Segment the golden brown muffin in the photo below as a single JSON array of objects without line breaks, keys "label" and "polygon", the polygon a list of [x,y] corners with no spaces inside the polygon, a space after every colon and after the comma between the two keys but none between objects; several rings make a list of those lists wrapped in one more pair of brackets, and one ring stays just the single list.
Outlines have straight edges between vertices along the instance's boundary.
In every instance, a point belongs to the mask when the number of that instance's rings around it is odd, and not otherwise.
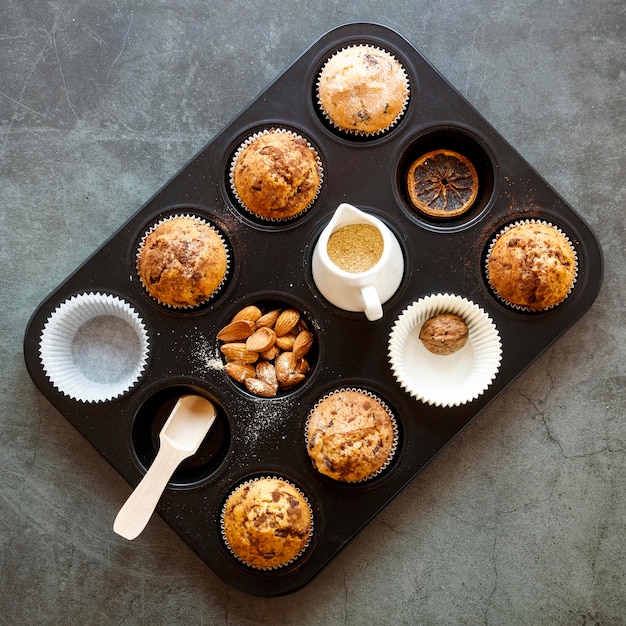
[{"label": "golden brown muffin", "polygon": [[265,219],[287,219],[295,216],[307,209],[316,197],[321,183],[321,172],[316,152],[305,139],[288,132],[270,131],[259,135],[243,147],[236,159],[232,172],[232,180],[233,190],[243,205],[251,212]]},{"label": "golden brown muffin", "polygon": [[195,306],[207,300],[221,284],[227,272],[228,259],[223,240],[212,227],[197,219],[185,216],[168,219],[157,226],[146,236],[137,258],[137,269],[142,282],[150,295],[161,303],[175,307],[186,307]]},{"label": "golden brown muffin", "polygon": [[340,390],[329,395],[319,402],[310,414],[307,427],[307,450],[315,468],[321,473],[339,481],[350,482],[357,482],[373,476],[386,466],[395,451],[396,439],[395,425],[388,411],[377,399],[362,391],[354,390]]},{"label": "golden brown muffin", "polygon": [[401,63],[388,52],[372,46],[361,45],[343,49],[330,58],[319,73],[317,88],[319,104],[323,112],[333,124],[344,131],[371,134],[383,131],[392,126],[403,113],[409,97],[408,79]]},{"label": "golden brown muffin", "polygon": [[439,149],[426,153],[411,164],[407,176],[407,187],[410,199],[415,208],[430,216],[440,218],[455,217],[463,214],[473,205],[478,193],[478,175],[472,163],[464,156],[456,152],[445,149]]},{"label": "golden brown muffin", "polygon": [[525,222],[509,229],[499,236],[492,248],[488,258],[488,280],[495,292],[503,299],[511,304],[536,310],[542,310],[560,303],[567,297],[575,280],[577,268],[575,252],[566,237],[554,226],[537,222]]},{"label": "golden brown muffin", "polygon": [[241,485],[228,497],[222,513],[222,525],[224,538],[233,555],[248,565],[258,569],[268,569],[283,566],[299,556],[308,544],[312,531],[312,514],[309,504],[301,492],[288,482],[278,478],[263,478]]}]

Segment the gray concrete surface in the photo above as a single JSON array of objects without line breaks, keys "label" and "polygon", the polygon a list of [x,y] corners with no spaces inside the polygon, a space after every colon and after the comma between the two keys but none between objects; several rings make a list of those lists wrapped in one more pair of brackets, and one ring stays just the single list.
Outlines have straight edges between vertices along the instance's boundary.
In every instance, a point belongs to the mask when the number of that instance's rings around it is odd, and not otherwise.
[{"label": "gray concrete surface", "polygon": [[[0,345],[0,624],[245,624],[626,625],[626,341],[625,320],[626,10],[622,0],[583,3],[572,0],[384,2],[249,2],[102,0],[98,2],[5,0],[0,7],[0,222],[2,226]],[[23,366],[22,339],[29,316],[43,298],[121,225],[226,123],[326,30],[350,21],[375,21],[396,29],[414,44],[596,230],[606,257],[605,282],[593,308],[506,391],[454,443],[305,588],[287,597],[259,599],[231,588],[215,576],[159,518],[153,520],[138,543],[127,543],[112,532],[112,521],[129,487],[35,388]]]}]

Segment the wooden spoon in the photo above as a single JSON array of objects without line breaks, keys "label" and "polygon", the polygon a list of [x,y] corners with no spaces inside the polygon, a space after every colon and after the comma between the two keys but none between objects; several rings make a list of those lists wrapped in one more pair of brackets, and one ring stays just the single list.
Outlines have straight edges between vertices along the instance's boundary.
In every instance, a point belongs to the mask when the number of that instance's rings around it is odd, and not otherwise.
[{"label": "wooden spoon", "polygon": [[182,461],[196,453],[214,421],[216,416],[215,406],[206,398],[196,395],[186,395],[180,397],[159,434],[160,445],[155,459],[146,474],[120,510],[115,520],[113,528],[116,533],[130,540],[136,538],[148,523],[164,490],[173,474]]}]

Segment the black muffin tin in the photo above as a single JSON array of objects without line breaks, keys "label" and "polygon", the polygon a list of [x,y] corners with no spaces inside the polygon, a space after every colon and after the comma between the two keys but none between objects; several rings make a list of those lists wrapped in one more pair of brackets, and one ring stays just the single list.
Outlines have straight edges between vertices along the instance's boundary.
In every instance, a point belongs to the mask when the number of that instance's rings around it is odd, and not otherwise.
[{"label": "black muffin tin", "polygon": [[[218,420],[200,454],[178,470],[159,502],[158,513],[220,577],[240,589],[259,595],[283,595],[304,585],[463,430],[495,397],[589,308],[599,291],[603,267],[601,250],[591,229],[434,68],[399,34],[379,25],[361,23],[342,26],[324,35],[202,150],[191,161],[40,305],[33,315],[25,336],[25,358],[31,377],[43,394],[133,487],[140,481],[155,454],[158,431],[178,395],[191,391],[206,395],[218,406]],[[481,397],[462,406],[443,408],[422,403],[403,391],[392,375],[387,355],[389,335],[394,321],[413,301],[436,292],[461,295],[482,307],[497,325],[502,343],[502,364],[494,381]],[[55,389],[43,371],[39,356],[40,335],[48,317],[63,300],[86,291],[116,294],[132,305],[146,323],[151,346],[147,369],[138,384],[123,396],[108,402],[88,403],[72,400]],[[341,311],[323,299],[312,282],[311,259],[314,243],[339,204],[346,201],[381,218],[398,235],[406,260],[406,272],[398,292],[384,306],[384,318],[370,323],[363,314]],[[317,345],[312,372],[304,384],[275,399],[256,398],[240,388],[212,360],[221,358],[215,333],[243,306],[260,302],[299,308],[312,325]],[[135,252],[145,230],[158,219],[177,213],[198,214],[213,223],[226,238],[232,254],[231,275],[221,294],[207,305],[188,311],[171,310],[152,301],[143,290],[135,270]],[[339,484],[315,472],[306,454],[304,428],[309,410],[322,395],[341,387],[361,388],[379,395],[393,411],[399,424],[399,446],[392,464],[379,477],[359,484]],[[324,184],[314,205],[302,217],[283,223],[259,222],[238,207],[229,189],[229,162],[238,145],[252,133],[272,127],[286,128],[304,136],[318,149],[324,168]],[[293,482],[307,495],[314,513],[314,532],[310,546],[295,563],[274,571],[256,571],[236,561],[224,546],[220,531],[220,510],[228,493],[240,482],[261,475],[281,476]],[[484,255],[490,240],[505,224],[522,219],[541,219],[555,224],[569,236],[578,254],[578,280],[566,302],[544,313],[526,313],[509,309],[492,294],[484,278]],[[412,94],[405,113],[393,129],[374,138],[356,137],[333,130],[316,108],[315,79],[325,60],[342,46],[369,43],[393,52],[407,70]],[[437,147],[456,149],[470,158],[479,172],[481,192],[471,211],[457,219],[436,222],[410,209],[403,180],[411,159]]]}]

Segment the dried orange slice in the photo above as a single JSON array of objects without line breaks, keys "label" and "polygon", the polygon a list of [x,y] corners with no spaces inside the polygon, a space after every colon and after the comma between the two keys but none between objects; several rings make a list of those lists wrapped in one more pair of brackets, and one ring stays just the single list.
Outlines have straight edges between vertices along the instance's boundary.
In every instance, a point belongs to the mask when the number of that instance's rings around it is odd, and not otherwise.
[{"label": "dried orange slice", "polygon": [[476,199],[478,191],[478,177],[475,167],[466,157],[456,152],[445,149],[439,149],[427,153],[412,163],[407,176],[407,183],[410,200],[417,209],[430,216],[440,218],[459,216],[468,210]]}]

